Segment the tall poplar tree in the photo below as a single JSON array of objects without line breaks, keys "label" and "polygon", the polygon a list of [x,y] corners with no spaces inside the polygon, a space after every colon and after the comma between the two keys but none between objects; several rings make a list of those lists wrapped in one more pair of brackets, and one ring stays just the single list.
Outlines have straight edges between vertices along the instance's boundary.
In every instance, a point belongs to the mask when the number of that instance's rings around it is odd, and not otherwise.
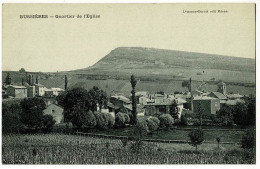
[{"label": "tall poplar tree", "polygon": [[137,82],[133,74],[131,77],[131,82],[130,80],[132,88],[131,94],[132,92],[132,107],[133,121],[131,123],[134,125],[136,125],[137,121],[137,112],[136,108],[137,110],[136,103],[135,91],[135,87],[137,83]]}]

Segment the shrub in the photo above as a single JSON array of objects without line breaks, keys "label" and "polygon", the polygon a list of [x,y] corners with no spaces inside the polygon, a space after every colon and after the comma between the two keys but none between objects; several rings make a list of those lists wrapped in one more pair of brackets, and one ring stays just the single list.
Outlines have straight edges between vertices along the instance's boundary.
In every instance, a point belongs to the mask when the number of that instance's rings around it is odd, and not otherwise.
[{"label": "shrub", "polygon": [[90,129],[88,128],[93,128],[97,125],[97,121],[95,116],[93,112],[90,110],[86,112],[86,118],[84,124],[84,128]]},{"label": "shrub", "polygon": [[108,121],[108,128],[113,128],[113,127],[115,123],[115,119],[111,114],[105,113],[106,117]]},{"label": "shrub", "polygon": [[96,113],[98,112],[94,113],[96,117],[97,123],[97,128],[101,130],[106,130],[108,127],[108,119],[106,113]]},{"label": "shrub", "polygon": [[136,125],[135,128],[136,128],[135,133],[136,134],[140,137],[144,136],[145,135],[149,132],[149,127],[148,129],[147,123],[145,119],[140,119],[142,120],[138,120]]},{"label": "shrub", "polygon": [[123,147],[127,147],[126,146],[128,142],[128,140],[126,139],[121,139],[121,140]]},{"label": "shrub", "polygon": [[160,123],[160,127],[166,130],[168,130],[173,126],[174,122],[174,120],[172,116],[168,114],[164,114],[159,117]]},{"label": "shrub", "polygon": [[146,120],[149,131],[152,133],[158,130],[160,124],[160,120],[156,117],[150,117]]},{"label": "shrub", "polygon": [[255,134],[255,130],[248,130],[244,136],[242,138],[241,143],[241,147],[244,149],[250,149],[255,148],[255,143],[256,139]]},{"label": "shrub", "polygon": [[56,121],[52,118],[54,117],[50,115],[44,115],[43,118],[43,125],[42,129],[41,129],[43,133],[50,133],[51,132]]},{"label": "shrub", "polygon": [[120,112],[116,114],[115,119],[115,126],[119,128],[121,127],[125,127],[126,118],[125,120],[126,117],[125,114],[124,114]]},{"label": "shrub", "polygon": [[201,130],[197,130],[199,129],[192,131],[188,134],[189,139],[190,137],[190,142],[189,144],[195,147],[196,147],[196,153],[197,151],[197,146],[201,144],[202,144],[202,143],[204,140],[204,132]]}]

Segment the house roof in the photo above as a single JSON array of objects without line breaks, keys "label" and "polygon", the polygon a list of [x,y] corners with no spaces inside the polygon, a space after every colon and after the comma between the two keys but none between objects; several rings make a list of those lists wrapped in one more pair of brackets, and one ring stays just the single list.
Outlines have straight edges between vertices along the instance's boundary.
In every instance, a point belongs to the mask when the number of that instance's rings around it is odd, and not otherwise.
[{"label": "house roof", "polygon": [[59,88],[51,88],[51,90],[52,90],[55,91],[53,90],[60,91],[65,91],[63,89]]},{"label": "house roof", "polygon": [[226,96],[231,99],[234,98],[232,99],[237,98],[242,98],[243,96],[239,94],[230,94]]},{"label": "house roof", "polygon": [[33,85],[41,87],[44,87],[44,85],[37,83],[39,84],[34,83]]},{"label": "house roof", "polygon": [[20,86],[14,85],[10,85],[7,87],[12,87],[16,89],[28,89],[24,86]]},{"label": "house roof", "polygon": [[135,96],[147,96],[147,92],[145,91],[139,91],[135,93]]},{"label": "house roof", "polygon": [[227,97],[223,94],[219,92],[211,92],[210,95],[211,93],[215,95],[218,99],[223,100],[227,99]]},{"label": "house roof", "polygon": [[114,98],[122,101],[126,103],[131,103],[131,101],[127,98],[124,96],[111,96],[111,98]]},{"label": "house roof", "polygon": [[46,108],[47,108],[52,105],[54,105],[63,109],[65,109],[63,107],[57,104],[53,103],[49,104]]},{"label": "house roof", "polygon": [[205,96],[196,96],[196,98],[195,96],[193,100],[214,100],[218,98],[216,98]]},{"label": "house roof", "polygon": [[229,100],[225,103],[228,105],[236,105],[238,103],[245,103],[245,101],[240,99],[235,99],[237,100]]},{"label": "house roof", "polygon": [[177,104],[181,105],[182,104],[187,103],[184,99],[180,98],[177,98],[175,99]]},{"label": "house roof", "polygon": [[164,106],[168,105],[171,105],[172,104],[172,100],[168,99],[163,99],[162,101],[158,102],[154,103],[156,102],[151,103],[147,103],[146,107],[147,106],[158,106],[163,105],[161,106],[166,105]]}]

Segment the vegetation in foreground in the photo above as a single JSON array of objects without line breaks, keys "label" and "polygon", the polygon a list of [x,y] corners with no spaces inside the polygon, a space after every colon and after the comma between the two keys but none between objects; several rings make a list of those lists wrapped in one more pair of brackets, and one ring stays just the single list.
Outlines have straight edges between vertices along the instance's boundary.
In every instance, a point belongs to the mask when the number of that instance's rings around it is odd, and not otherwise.
[{"label": "vegetation in foreground", "polygon": [[217,144],[204,144],[198,147],[199,152],[195,152],[193,147],[187,144],[148,143],[139,140],[133,141],[118,140],[98,138],[92,138],[80,136],[57,134],[40,134],[36,135],[7,135],[3,136],[2,151],[2,159],[3,164],[251,164],[256,162],[249,150],[244,150],[237,145],[220,145],[219,150]]}]

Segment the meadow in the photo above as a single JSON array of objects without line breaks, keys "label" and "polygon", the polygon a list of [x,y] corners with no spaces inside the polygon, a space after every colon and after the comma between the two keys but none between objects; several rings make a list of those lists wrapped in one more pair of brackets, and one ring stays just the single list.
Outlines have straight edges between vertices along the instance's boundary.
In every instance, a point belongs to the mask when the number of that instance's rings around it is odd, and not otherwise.
[{"label": "meadow", "polygon": [[142,147],[139,151],[135,151],[131,148],[135,145],[133,141],[129,141],[125,147],[121,140],[100,138],[94,138],[82,136],[59,134],[39,134],[35,135],[3,135],[2,140],[2,163],[5,164],[248,164],[255,163],[255,161],[249,153],[240,148],[240,146],[236,144],[221,144],[219,150],[216,144],[212,144],[205,143],[199,146],[198,152],[195,152],[193,147],[188,144],[162,143],[154,143],[142,142]]}]

